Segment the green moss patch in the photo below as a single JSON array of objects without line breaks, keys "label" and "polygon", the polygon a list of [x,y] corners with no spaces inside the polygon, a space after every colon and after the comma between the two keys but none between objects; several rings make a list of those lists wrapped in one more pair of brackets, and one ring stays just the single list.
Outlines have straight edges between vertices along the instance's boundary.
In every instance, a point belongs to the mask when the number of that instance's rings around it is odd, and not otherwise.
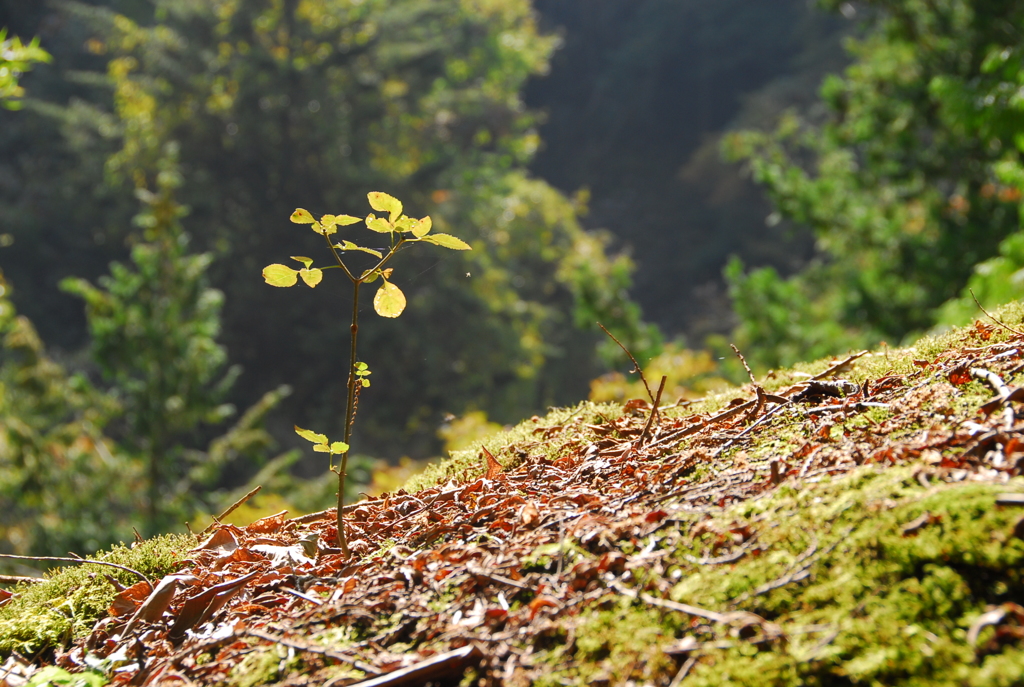
[{"label": "green moss patch", "polygon": [[[121,585],[130,586],[140,580],[129,572],[107,566],[84,564],[50,570],[44,582],[20,585],[12,590],[15,595],[0,611],[0,652],[17,651],[24,655],[32,655],[43,649],[57,646],[91,631],[95,622],[106,614],[117,592],[107,577],[116,579]],[[128,567],[145,575],[154,582],[177,569],[189,550],[196,546],[196,539],[190,535],[164,535],[131,546],[119,545],[92,558]]]}]

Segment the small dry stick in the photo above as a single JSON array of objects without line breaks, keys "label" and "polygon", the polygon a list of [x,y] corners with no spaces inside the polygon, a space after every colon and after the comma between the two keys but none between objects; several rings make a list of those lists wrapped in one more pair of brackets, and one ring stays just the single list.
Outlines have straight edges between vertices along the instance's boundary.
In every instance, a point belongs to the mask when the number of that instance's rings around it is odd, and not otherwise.
[{"label": "small dry stick", "polygon": [[751,382],[756,386],[757,384],[756,379],[753,373],[747,363],[744,357],[737,347],[734,344],[730,343],[730,346],[733,350],[739,359],[747,373],[749,377]]},{"label": "small dry stick", "polygon": [[263,488],[259,485],[238,500],[217,517],[214,518],[214,521],[197,536],[202,536],[206,534],[218,525],[229,515],[242,505]]},{"label": "small dry stick", "polygon": [[677,673],[668,687],[679,687],[688,675],[693,667],[697,662],[697,656],[690,656]]},{"label": "small dry stick", "polygon": [[647,438],[658,413],[658,409],[668,376],[663,375],[655,398],[652,406],[650,415],[640,436],[638,443],[639,447],[643,445]]},{"label": "small dry stick", "polygon": [[0,584],[16,584],[23,583],[32,584],[46,582],[45,578],[32,577],[26,576],[4,575],[0,575]]},{"label": "small dry stick", "polygon": [[635,371],[639,373],[640,377],[645,388],[652,403],[656,403],[655,397],[648,383],[641,367],[630,351],[602,324],[598,322],[598,326],[620,347],[634,364]]},{"label": "small dry stick", "polygon": [[985,315],[989,317],[993,322],[1009,331],[1021,336],[1024,336],[1024,332],[1019,331],[1007,325],[990,314],[981,304],[975,295],[972,289],[969,289],[972,298]]},{"label": "small dry stick", "polygon": [[83,558],[73,553],[73,557],[26,556],[10,554],[0,554],[0,558],[5,559],[21,560],[44,561],[53,561],[75,563],[87,563],[110,567],[118,569],[134,574],[142,580],[152,585],[149,579],[143,573],[128,567],[110,562]]}]

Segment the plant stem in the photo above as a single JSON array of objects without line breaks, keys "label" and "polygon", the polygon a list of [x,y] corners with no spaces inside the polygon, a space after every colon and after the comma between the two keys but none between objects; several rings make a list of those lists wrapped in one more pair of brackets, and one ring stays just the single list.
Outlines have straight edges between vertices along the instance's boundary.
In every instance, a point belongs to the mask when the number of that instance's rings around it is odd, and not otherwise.
[{"label": "plant stem", "polygon": [[[358,323],[359,291],[362,282],[358,279],[353,279],[353,304],[351,324],[351,341],[347,399],[343,442],[350,446],[353,417],[355,406],[355,397],[357,378],[355,372],[357,357]],[[347,463],[350,448],[342,454],[338,475],[339,480],[337,516],[338,544],[347,558],[349,554],[343,519],[344,497]]]}]

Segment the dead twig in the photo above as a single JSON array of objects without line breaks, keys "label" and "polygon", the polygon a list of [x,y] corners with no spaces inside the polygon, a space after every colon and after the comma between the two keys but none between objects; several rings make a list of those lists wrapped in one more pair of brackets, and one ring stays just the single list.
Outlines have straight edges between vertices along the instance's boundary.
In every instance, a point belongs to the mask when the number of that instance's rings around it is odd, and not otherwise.
[{"label": "dead twig", "polygon": [[712,458],[716,458],[733,446],[740,440],[748,435],[755,429],[765,423],[784,408],[789,406],[778,405],[751,425],[734,437],[730,439],[712,454]]},{"label": "dead twig", "polygon": [[744,556],[753,546],[757,541],[758,537],[755,535],[736,550],[723,556],[711,558],[706,557],[702,558],[698,558],[689,554],[683,554],[682,557],[686,560],[697,565],[717,565],[735,562]]},{"label": "dead twig", "polygon": [[658,414],[659,406],[665,386],[667,380],[667,376],[662,376],[660,384],[655,398],[653,403],[649,417],[637,442],[636,446],[642,446],[649,434],[652,426]]},{"label": "dead twig", "polygon": [[49,561],[53,561],[73,563],[84,563],[100,565],[114,568],[131,573],[146,582],[151,584],[149,578],[142,573],[129,567],[105,561],[83,558],[74,553],[73,557],[26,556],[10,554],[0,554],[0,558],[16,560]]},{"label": "dead twig", "polygon": [[1016,419],[1015,412],[1010,404],[1005,402],[1010,398],[1012,391],[1005,383],[1000,376],[993,372],[982,368],[971,368],[970,371],[971,376],[977,379],[985,381],[996,391],[999,401],[1004,404],[1003,413],[1003,421],[1004,429],[1008,430],[1012,428]]},{"label": "dead twig", "polygon": [[697,661],[697,656],[690,656],[677,673],[668,687],[679,687],[688,675]]},{"label": "dead twig", "polygon": [[614,590],[632,599],[639,599],[649,604],[703,618],[718,623],[727,622],[728,617],[724,614],[694,606],[652,596],[645,593],[638,593],[628,588],[617,580],[612,580],[608,583]]},{"label": "dead twig", "polygon": [[[408,667],[368,680],[357,683],[352,687],[399,687],[403,685],[421,685],[459,674],[470,664],[476,662],[483,656],[483,652],[475,645],[471,644],[461,648],[437,655]],[[336,684],[335,679],[325,683],[323,687]]]},{"label": "dead twig", "polygon": [[982,312],[992,320],[993,322],[1007,330],[1019,336],[1024,336],[1024,333],[1009,326],[992,315],[983,307],[975,295],[972,289],[969,289],[972,298]]},{"label": "dead twig", "polygon": [[598,326],[619,346],[634,364],[634,371],[639,373],[642,382],[652,403],[655,403],[655,397],[648,383],[641,367],[632,354],[604,325],[598,322]]},{"label": "dead twig", "polygon": [[[816,538],[807,549],[797,557],[787,573],[751,591],[736,597],[729,602],[729,607],[735,607],[747,600],[792,583],[801,581],[810,576],[810,568],[816,560],[815,555],[818,549],[818,543]],[[836,546],[834,545],[825,552],[829,552]]]},{"label": "dead twig", "polygon": [[214,518],[214,522],[197,535],[200,537],[210,532],[215,528],[220,525],[224,518],[225,518],[251,498],[262,489],[262,485],[258,485],[254,489],[247,493],[218,516]]},{"label": "dead twig", "polygon": [[812,376],[809,381],[819,381],[845,370],[855,361],[869,352],[865,350],[851,355],[845,359],[833,365],[828,369],[817,375]]},{"label": "dead twig", "polygon": [[28,576],[4,575],[0,575],[0,584],[14,584],[25,583],[32,584],[46,582],[45,578],[32,577]]},{"label": "dead twig", "polygon": [[272,634],[251,628],[246,628],[240,633],[244,636],[249,636],[285,646],[307,653],[320,655],[346,663],[363,672],[372,675],[381,675],[382,671],[371,665],[342,653],[326,648],[288,639],[282,636]]},{"label": "dead twig", "polygon": [[750,379],[751,383],[757,386],[756,378],[751,370],[744,357],[739,350],[734,344],[730,343],[730,346],[742,364],[748,375]]}]

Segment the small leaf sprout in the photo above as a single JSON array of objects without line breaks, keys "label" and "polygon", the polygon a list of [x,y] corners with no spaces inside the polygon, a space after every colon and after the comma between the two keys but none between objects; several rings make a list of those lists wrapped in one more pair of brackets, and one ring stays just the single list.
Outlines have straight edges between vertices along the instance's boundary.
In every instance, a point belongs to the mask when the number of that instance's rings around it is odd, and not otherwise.
[{"label": "small leaf sprout", "polygon": [[[343,517],[345,481],[352,429],[359,390],[370,386],[369,377],[371,373],[368,364],[357,360],[359,294],[361,285],[372,283],[378,279],[382,282],[373,299],[374,311],[382,317],[395,318],[401,315],[407,304],[406,296],[391,279],[394,268],[385,267],[398,251],[413,243],[427,243],[453,250],[471,250],[471,246],[457,237],[443,233],[432,233],[433,223],[429,216],[416,219],[403,214],[403,203],[385,192],[370,192],[367,197],[371,208],[382,216],[370,213],[364,218],[347,215],[326,214],[317,219],[307,209],[297,208],[289,219],[296,224],[310,225],[313,231],[323,236],[336,264],[313,267],[314,259],[303,256],[290,256],[302,266],[298,269],[276,263],[263,268],[263,277],[267,284],[280,288],[295,286],[300,279],[312,289],[322,282],[324,270],[341,269],[353,285],[350,351],[345,419],[343,440],[331,442],[326,435],[295,426],[296,433],[313,444],[313,451],[331,454],[330,469],[339,476],[337,518],[338,544],[347,557],[348,549]],[[364,223],[367,230],[390,237],[390,247],[386,252],[360,245],[349,239],[333,242],[331,238],[340,228]],[[345,262],[344,255],[351,252],[367,254],[377,259],[376,264],[356,275]],[[335,455],[340,455],[340,463],[336,466],[333,461]]]}]

